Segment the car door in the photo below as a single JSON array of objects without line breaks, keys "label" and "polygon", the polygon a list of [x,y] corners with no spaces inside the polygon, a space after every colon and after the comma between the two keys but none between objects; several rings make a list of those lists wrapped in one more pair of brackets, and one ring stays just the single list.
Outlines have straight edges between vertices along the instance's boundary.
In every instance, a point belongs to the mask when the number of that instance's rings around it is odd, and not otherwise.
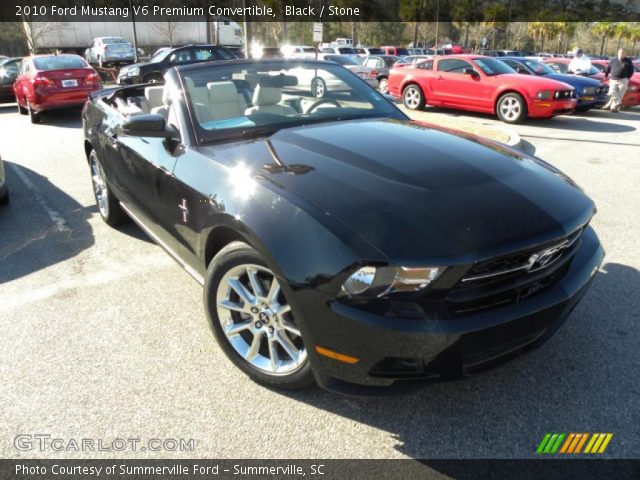
[{"label": "car door", "polygon": [[[466,108],[474,110],[481,110],[485,109],[487,104],[490,100],[486,95],[482,86],[484,79],[478,69],[466,60],[457,58],[441,59],[437,62],[435,75],[430,83],[434,98],[444,105]],[[478,75],[472,75],[464,72],[474,70]]]}]

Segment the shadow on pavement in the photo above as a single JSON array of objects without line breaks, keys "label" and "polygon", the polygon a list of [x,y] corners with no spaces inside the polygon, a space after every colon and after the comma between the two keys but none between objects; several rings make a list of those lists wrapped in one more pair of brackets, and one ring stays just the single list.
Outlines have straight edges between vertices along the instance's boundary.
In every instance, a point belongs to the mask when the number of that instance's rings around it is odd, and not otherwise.
[{"label": "shadow on pavement", "polygon": [[529,119],[525,125],[540,128],[546,128],[560,130],[578,131],[600,133],[622,133],[635,131],[636,127],[615,123],[598,121],[597,117],[607,116],[604,118],[611,118],[607,115],[618,115],[612,118],[621,118],[625,116],[629,117],[624,119],[633,119],[638,117],[632,114],[619,113],[617,114],[613,113],[607,114],[607,112],[593,112],[590,117],[570,115],[554,117],[553,119]]},{"label": "shadow on pavement", "polygon": [[16,164],[3,158],[7,179],[7,184],[11,193],[11,204],[0,208],[0,284],[25,276],[73,257],[94,244],[93,232],[88,220],[92,214],[92,208],[84,207],[71,197],[51,183],[48,179],[32,170]]},{"label": "shadow on pavement", "polygon": [[614,432],[614,441],[603,456],[628,457],[636,454],[633,445],[637,436],[637,426],[640,419],[640,390],[635,373],[639,365],[637,350],[640,339],[638,324],[640,307],[640,271],[629,266],[612,263],[604,266],[584,298],[555,336],[536,350],[500,367],[478,376],[458,381],[429,384],[413,395],[382,398],[354,398],[335,395],[316,388],[309,391],[281,394],[356,422],[385,431],[395,440],[398,452],[413,458],[535,458],[535,449],[547,431]]}]

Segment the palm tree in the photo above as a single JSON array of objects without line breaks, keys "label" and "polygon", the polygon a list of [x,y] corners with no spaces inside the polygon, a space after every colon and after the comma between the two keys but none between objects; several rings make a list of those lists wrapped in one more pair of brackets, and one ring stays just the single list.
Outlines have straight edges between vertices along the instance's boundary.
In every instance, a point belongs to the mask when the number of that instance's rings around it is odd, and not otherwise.
[{"label": "palm tree", "polygon": [[617,36],[618,40],[617,46],[617,50],[619,50],[621,46],[623,38],[628,38],[630,35],[630,26],[628,22],[618,22],[614,29],[615,35]]},{"label": "palm tree", "polygon": [[596,22],[592,28],[592,33],[601,37],[601,41],[600,56],[604,55],[606,40],[613,35],[616,27],[616,22]]},{"label": "palm tree", "polygon": [[633,42],[632,47],[630,54],[631,56],[635,56],[635,48],[638,41],[640,41],[640,24],[639,22],[635,22],[630,25],[629,32],[629,39]]}]

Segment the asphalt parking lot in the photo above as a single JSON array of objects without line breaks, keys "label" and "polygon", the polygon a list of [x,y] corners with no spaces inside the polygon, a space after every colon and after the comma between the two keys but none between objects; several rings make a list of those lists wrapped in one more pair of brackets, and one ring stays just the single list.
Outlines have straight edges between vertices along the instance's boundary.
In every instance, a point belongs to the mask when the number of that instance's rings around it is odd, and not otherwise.
[{"label": "asphalt parking lot", "polygon": [[[133,224],[114,230],[102,222],[95,206],[83,146],[78,111],[49,114],[39,126],[18,115],[14,105],[0,106],[0,153],[6,164],[12,204],[0,210],[0,438],[0,457],[109,458],[113,457],[318,458],[514,458],[535,456],[535,449],[546,432],[610,432],[614,435],[605,457],[637,458],[640,439],[640,388],[638,384],[640,332],[640,194],[640,110],[612,113],[600,111],[516,125],[524,147],[567,173],[596,201],[599,212],[592,222],[607,252],[606,262],[587,295],[557,335],[539,349],[504,366],[471,379],[431,385],[411,396],[370,399],[346,398],[315,389],[300,393],[281,394],[253,384],[226,359],[211,335],[203,312],[201,287]],[[67,438],[192,438],[197,441],[193,452],[86,452],[18,451],[14,446],[14,436],[25,433]],[[470,121],[500,124],[488,117],[430,109],[439,116],[459,115]]]}]

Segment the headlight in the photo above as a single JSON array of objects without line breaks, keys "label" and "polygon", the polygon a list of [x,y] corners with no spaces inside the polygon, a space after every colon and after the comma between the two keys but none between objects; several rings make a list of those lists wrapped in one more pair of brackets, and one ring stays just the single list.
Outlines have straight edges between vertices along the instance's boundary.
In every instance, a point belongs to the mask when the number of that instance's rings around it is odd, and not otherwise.
[{"label": "headlight", "polygon": [[351,275],[342,286],[338,296],[354,297],[365,294],[372,297],[379,297],[389,293],[400,292],[413,292],[421,290],[429,286],[443,271],[444,267],[379,267],[367,266],[361,268]]},{"label": "headlight", "polygon": [[130,77],[132,76],[136,76],[139,74],[140,70],[140,68],[138,67],[132,67],[134,68],[130,68],[127,72],[126,75]]},{"label": "headlight", "polygon": [[638,90],[638,86],[629,86],[628,89],[630,91],[636,91]]},{"label": "headlight", "polygon": [[550,99],[552,95],[552,91],[548,90],[541,90],[543,91],[539,91],[536,95],[536,98],[540,100],[545,100]]},{"label": "headlight", "polygon": [[586,95],[595,95],[597,92],[597,87],[588,87],[583,90],[583,94]]}]

